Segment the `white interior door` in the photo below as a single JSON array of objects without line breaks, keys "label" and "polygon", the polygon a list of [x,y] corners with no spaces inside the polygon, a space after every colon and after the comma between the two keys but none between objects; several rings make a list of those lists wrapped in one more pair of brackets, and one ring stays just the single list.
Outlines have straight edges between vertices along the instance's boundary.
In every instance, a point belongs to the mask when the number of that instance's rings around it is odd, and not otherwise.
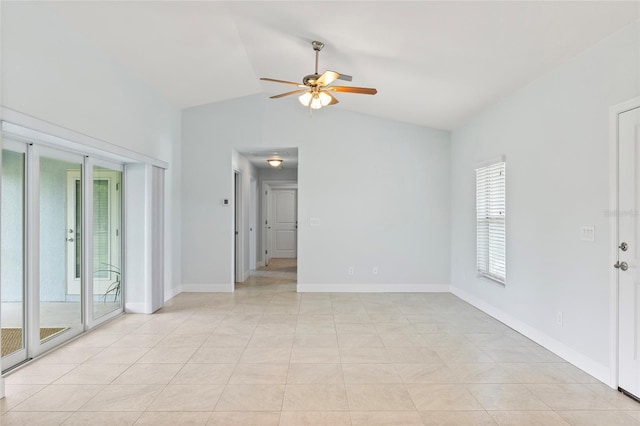
[{"label": "white interior door", "polygon": [[618,342],[619,388],[636,397],[640,397],[640,246],[640,157],[640,107],[619,115],[619,179],[618,224],[618,262],[615,266],[618,270],[618,293],[619,331]]},{"label": "white interior door", "polygon": [[296,258],[297,246],[297,189],[275,189],[271,191],[271,200],[272,212],[271,217],[272,227],[271,231],[272,237],[271,241],[272,245],[271,257],[280,258]]}]

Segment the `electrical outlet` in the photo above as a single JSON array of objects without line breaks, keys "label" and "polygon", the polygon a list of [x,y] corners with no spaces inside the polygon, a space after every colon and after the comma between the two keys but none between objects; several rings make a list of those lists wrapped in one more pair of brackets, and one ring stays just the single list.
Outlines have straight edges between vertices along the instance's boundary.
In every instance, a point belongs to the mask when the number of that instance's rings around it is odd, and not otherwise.
[{"label": "electrical outlet", "polygon": [[581,239],[582,241],[593,242],[595,241],[595,227],[593,226],[583,226],[580,231],[581,233]]},{"label": "electrical outlet", "polygon": [[375,275],[379,274],[378,273],[378,267],[376,266],[374,266],[372,272]]},{"label": "electrical outlet", "polygon": [[354,275],[354,269],[351,265],[349,268],[348,266],[348,275]]},{"label": "electrical outlet", "polygon": [[563,326],[563,314],[560,310],[558,313],[557,311],[557,323],[559,326]]}]

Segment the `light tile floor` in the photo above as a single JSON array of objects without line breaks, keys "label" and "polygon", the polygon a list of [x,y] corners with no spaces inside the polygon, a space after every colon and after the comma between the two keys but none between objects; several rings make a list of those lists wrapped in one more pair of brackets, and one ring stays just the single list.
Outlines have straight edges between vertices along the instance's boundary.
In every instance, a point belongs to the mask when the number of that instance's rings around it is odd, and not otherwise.
[{"label": "light tile floor", "polygon": [[6,377],[7,398],[0,402],[3,425],[317,425],[640,425],[640,405],[607,387],[526,338],[450,294],[297,294],[291,273],[261,271],[230,294],[179,294],[155,315],[124,315]]}]

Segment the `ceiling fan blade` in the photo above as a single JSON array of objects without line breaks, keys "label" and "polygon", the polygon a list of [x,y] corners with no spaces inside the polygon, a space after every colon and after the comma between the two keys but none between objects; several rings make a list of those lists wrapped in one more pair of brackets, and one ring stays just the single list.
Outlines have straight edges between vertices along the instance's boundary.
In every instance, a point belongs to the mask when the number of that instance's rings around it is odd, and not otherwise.
[{"label": "ceiling fan blade", "polygon": [[329,85],[334,81],[340,77],[340,74],[334,71],[332,71],[328,70],[323,73],[316,81],[317,86],[321,87],[325,87]]},{"label": "ceiling fan blade", "polygon": [[331,97],[331,101],[326,105],[333,105],[339,103],[339,102],[332,94],[327,91],[324,91],[324,93],[325,93]]},{"label": "ceiling fan blade", "polygon": [[286,84],[293,85],[300,87],[307,87],[304,85],[299,83],[281,80],[268,78],[260,78],[260,80],[273,82]]},{"label": "ceiling fan blade", "polygon": [[373,88],[354,87],[346,86],[330,86],[325,89],[337,92],[342,92],[373,95],[377,94],[377,89]]},{"label": "ceiling fan blade", "polygon": [[326,84],[328,85],[336,79],[338,79],[346,81],[352,81],[352,76],[344,74],[341,74],[334,71],[328,71],[324,73],[326,74],[329,73],[333,73],[338,76],[333,80],[330,80],[332,81]]},{"label": "ceiling fan blade", "polygon": [[284,93],[277,95],[272,96],[269,98],[274,99],[284,97],[297,94],[301,94],[308,91],[308,89],[300,89],[293,91]]}]

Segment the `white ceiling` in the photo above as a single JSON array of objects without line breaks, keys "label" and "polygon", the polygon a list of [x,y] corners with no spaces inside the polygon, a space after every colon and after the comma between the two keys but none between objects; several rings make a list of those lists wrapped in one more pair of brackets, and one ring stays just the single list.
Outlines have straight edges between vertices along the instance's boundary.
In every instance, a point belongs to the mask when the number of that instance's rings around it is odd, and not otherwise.
[{"label": "white ceiling", "polygon": [[[259,76],[298,81],[313,72],[314,53],[310,45],[311,40],[322,40],[326,45],[320,56],[320,72],[329,69],[354,76],[350,85],[378,88],[377,96],[338,93],[339,104],[334,107],[442,129],[454,129],[479,110],[497,101],[639,17],[640,3],[636,1],[498,2],[471,1],[357,2],[328,1],[322,2],[258,2],[168,1],[80,2],[61,1],[42,3],[61,17],[73,28],[112,56],[132,73],[182,108],[258,93],[275,94],[291,90],[292,86],[260,82]],[[272,102],[298,102],[294,96]]]}]

